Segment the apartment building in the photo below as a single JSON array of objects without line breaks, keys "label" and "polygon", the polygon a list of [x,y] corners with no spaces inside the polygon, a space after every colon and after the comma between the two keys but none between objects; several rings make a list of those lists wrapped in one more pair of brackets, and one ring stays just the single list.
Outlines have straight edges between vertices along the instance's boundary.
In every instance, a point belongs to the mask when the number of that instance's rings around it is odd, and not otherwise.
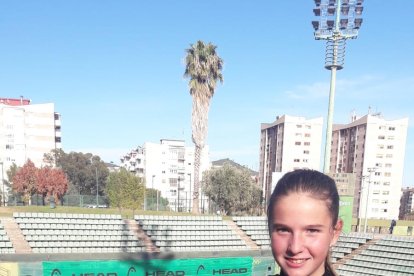
[{"label": "apartment building", "polygon": [[[17,99],[7,98],[0,98],[0,163],[2,163],[3,171],[5,176],[8,169],[14,163],[18,166],[22,166],[29,158],[38,167],[44,165],[43,158],[44,154],[48,153],[52,150],[61,148],[61,127],[60,114],[56,113],[53,103],[37,104],[32,104],[30,100],[22,98]],[[5,191],[6,196],[8,191]]]},{"label": "apartment building", "polygon": [[[121,166],[141,177],[145,177],[146,187],[156,189],[161,192],[161,196],[168,199],[170,208],[175,211],[190,211],[192,206],[192,197],[194,166],[194,147],[187,147],[184,140],[161,139],[160,143],[146,142],[143,146],[133,150],[121,158]],[[210,169],[210,164],[208,150],[206,145],[201,154],[201,172]],[[204,199],[200,203],[200,211],[206,210],[208,207],[207,199],[201,194],[200,199]],[[200,180],[201,182],[202,173],[200,173]]]},{"label": "apartment building", "polygon": [[330,166],[330,173],[355,173],[355,181],[353,216],[361,218],[386,219],[394,219],[398,218],[402,183],[404,159],[408,122],[408,118],[396,120],[386,120],[378,113],[376,114],[369,114],[359,118],[353,115],[351,123],[347,124],[337,124],[333,126],[332,143]]},{"label": "apartment building", "polygon": [[303,117],[297,117],[284,115],[279,117],[279,115],[273,123],[261,123],[261,130],[260,151],[259,182],[262,186],[263,192],[263,197],[266,205],[277,181],[284,173],[301,168],[306,168],[319,170],[322,138],[322,129],[323,119],[322,117],[311,119],[307,119]]},{"label": "apartment building", "polygon": [[402,189],[402,194],[400,202],[400,206],[399,219],[403,220],[406,219],[408,220],[410,215],[412,216],[414,212],[414,188],[407,188],[409,187]]}]

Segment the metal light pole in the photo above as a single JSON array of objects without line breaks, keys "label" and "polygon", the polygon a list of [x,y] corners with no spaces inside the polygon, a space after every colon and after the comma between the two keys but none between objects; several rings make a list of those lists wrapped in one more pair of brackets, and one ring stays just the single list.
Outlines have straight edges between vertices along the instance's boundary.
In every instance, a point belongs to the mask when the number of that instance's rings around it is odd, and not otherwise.
[{"label": "metal light pole", "polygon": [[358,31],[362,23],[362,18],[360,18],[363,8],[362,4],[364,0],[315,0],[316,8],[313,9],[315,16],[319,17],[319,21],[311,21],[315,30],[314,35],[316,40],[327,40],[325,62],[325,68],[331,71],[329,99],[326,133],[326,139],[323,172],[330,173],[330,162],[332,135],[332,130],[335,92],[336,88],[336,71],[342,69],[344,64],[346,39],[357,39]]},{"label": "metal light pole", "polygon": [[97,167],[95,167],[96,175],[96,185],[97,189],[96,196],[96,208],[99,208],[99,189],[98,174]]},{"label": "metal light pole", "polygon": [[189,179],[189,185],[190,183],[189,192],[190,196],[189,197],[189,212],[191,212],[192,204],[191,205],[192,193],[192,184],[191,173],[188,173]]},{"label": "metal light pole", "polygon": [[2,196],[3,206],[5,206],[5,192],[4,181],[4,177],[3,162],[0,162],[1,168],[1,172],[2,178],[1,176],[2,186]]},{"label": "metal light pole", "polygon": [[180,178],[178,175],[178,190],[177,192],[178,200],[177,210],[179,213],[180,209]]},{"label": "metal light pole", "polygon": [[[152,175],[152,193],[153,195],[154,189],[154,181],[155,175]],[[152,205],[154,202],[154,196],[152,195]]]},{"label": "metal light pole", "polygon": [[373,168],[368,168],[367,170],[369,174],[368,177],[368,186],[366,199],[365,214],[364,229],[364,233],[366,233],[367,229],[367,216],[369,201],[369,196],[370,188],[371,178],[372,172],[375,172],[377,168],[375,167],[371,167]]}]

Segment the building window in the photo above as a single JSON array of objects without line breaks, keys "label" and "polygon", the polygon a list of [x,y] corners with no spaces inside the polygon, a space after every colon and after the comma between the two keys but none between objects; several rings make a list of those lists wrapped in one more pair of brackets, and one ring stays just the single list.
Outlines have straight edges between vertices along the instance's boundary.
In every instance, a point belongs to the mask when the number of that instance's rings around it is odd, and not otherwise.
[{"label": "building window", "polygon": [[300,159],[294,159],[294,162],[300,162]]},{"label": "building window", "polygon": [[302,125],[298,125],[300,124],[296,125],[297,128],[302,128]]},{"label": "building window", "polygon": [[393,145],[389,145],[388,144],[387,149],[393,149]]},{"label": "building window", "polygon": [[389,127],[390,132],[391,131],[395,131],[395,127]]},{"label": "building window", "polygon": [[385,136],[384,135],[380,135],[379,137],[378,135],[378,139],[383,140],[385,139]]},{"label": "building window", "polygon": [[383,190],[382,195],[389,195],[389,191],[384,191]]},{"label": "building window", "polygon": [[374,190],[373,193],[375,195],[379,195],[380,193],[380,191],[378,190]]},{"label": "building window", "polygon": [[301,145],[301,142],[297,141],[296,140],[295,145]]},{"label": "building window", "polygon": [[391,173],[389,172],[385,172],[384,175],[386,177],[391,177]]},{"label": "building window", "polygon": [[309,133],[305,133],[305,137],[311,137],[311,134]]},{"label": "building window", "polygon": [[392,158],[394,156],[391,154],[386,154],[386,158]]},{"label": "building window", "polygon": [[394,140],[394,136],[390,136],[389,135],[388,140]]},{"label": "building window", "polygon": [[304,150],[303,153],[305,154],[309,154],[311,152],[308,150]]},{"label": "building window", "polygon": [[310,142],[304,142],[305,147],[306,146],[310,146]]},{"label": "building window", "polygon": [[390,182],[384,182],[383,185],[386,186],[390,186]]},{"label": "building window", "polygon": [[381,172],[375,172],[376,177],[377,176],[380,176],[381,174]]},{"label": "building window", "polygon": [[390,163],[386,163],[385,166],[387,168],[391,168],[392,166],[392,164]]}]

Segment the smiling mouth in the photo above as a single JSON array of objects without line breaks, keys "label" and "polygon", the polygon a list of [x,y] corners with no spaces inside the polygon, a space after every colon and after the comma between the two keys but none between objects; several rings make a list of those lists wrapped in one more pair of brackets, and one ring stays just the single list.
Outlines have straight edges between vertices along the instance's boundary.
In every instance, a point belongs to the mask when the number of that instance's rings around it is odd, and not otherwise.
[{"label": "smiling mouth", "polygon": [[309,259],[294,259],[288,258],[287,260],[292,263],[297,264],[301,264],[308,260]]}]

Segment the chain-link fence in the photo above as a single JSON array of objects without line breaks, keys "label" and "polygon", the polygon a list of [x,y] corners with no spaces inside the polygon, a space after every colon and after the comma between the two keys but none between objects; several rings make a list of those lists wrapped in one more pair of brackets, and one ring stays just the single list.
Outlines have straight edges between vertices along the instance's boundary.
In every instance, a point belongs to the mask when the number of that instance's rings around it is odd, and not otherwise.
[{"label": "chain-link fence", "polygon": [[[101,208],[105,208],[109,207],[109,202],[108,198],[104,196],[82,195],[65,195],[60,202],[56,203],[59,205],[66,206],[70,206],[85,207],[94,208],[98,207]],[[9,195],[7,203],[8,206],[19,206],[28,205],[24,201],[22,196],[17,194],[18,195]],[[31,205],[39,206],[48,205],[52,202],[47,201],[42,195],[36,194],[31,197]]]}]

